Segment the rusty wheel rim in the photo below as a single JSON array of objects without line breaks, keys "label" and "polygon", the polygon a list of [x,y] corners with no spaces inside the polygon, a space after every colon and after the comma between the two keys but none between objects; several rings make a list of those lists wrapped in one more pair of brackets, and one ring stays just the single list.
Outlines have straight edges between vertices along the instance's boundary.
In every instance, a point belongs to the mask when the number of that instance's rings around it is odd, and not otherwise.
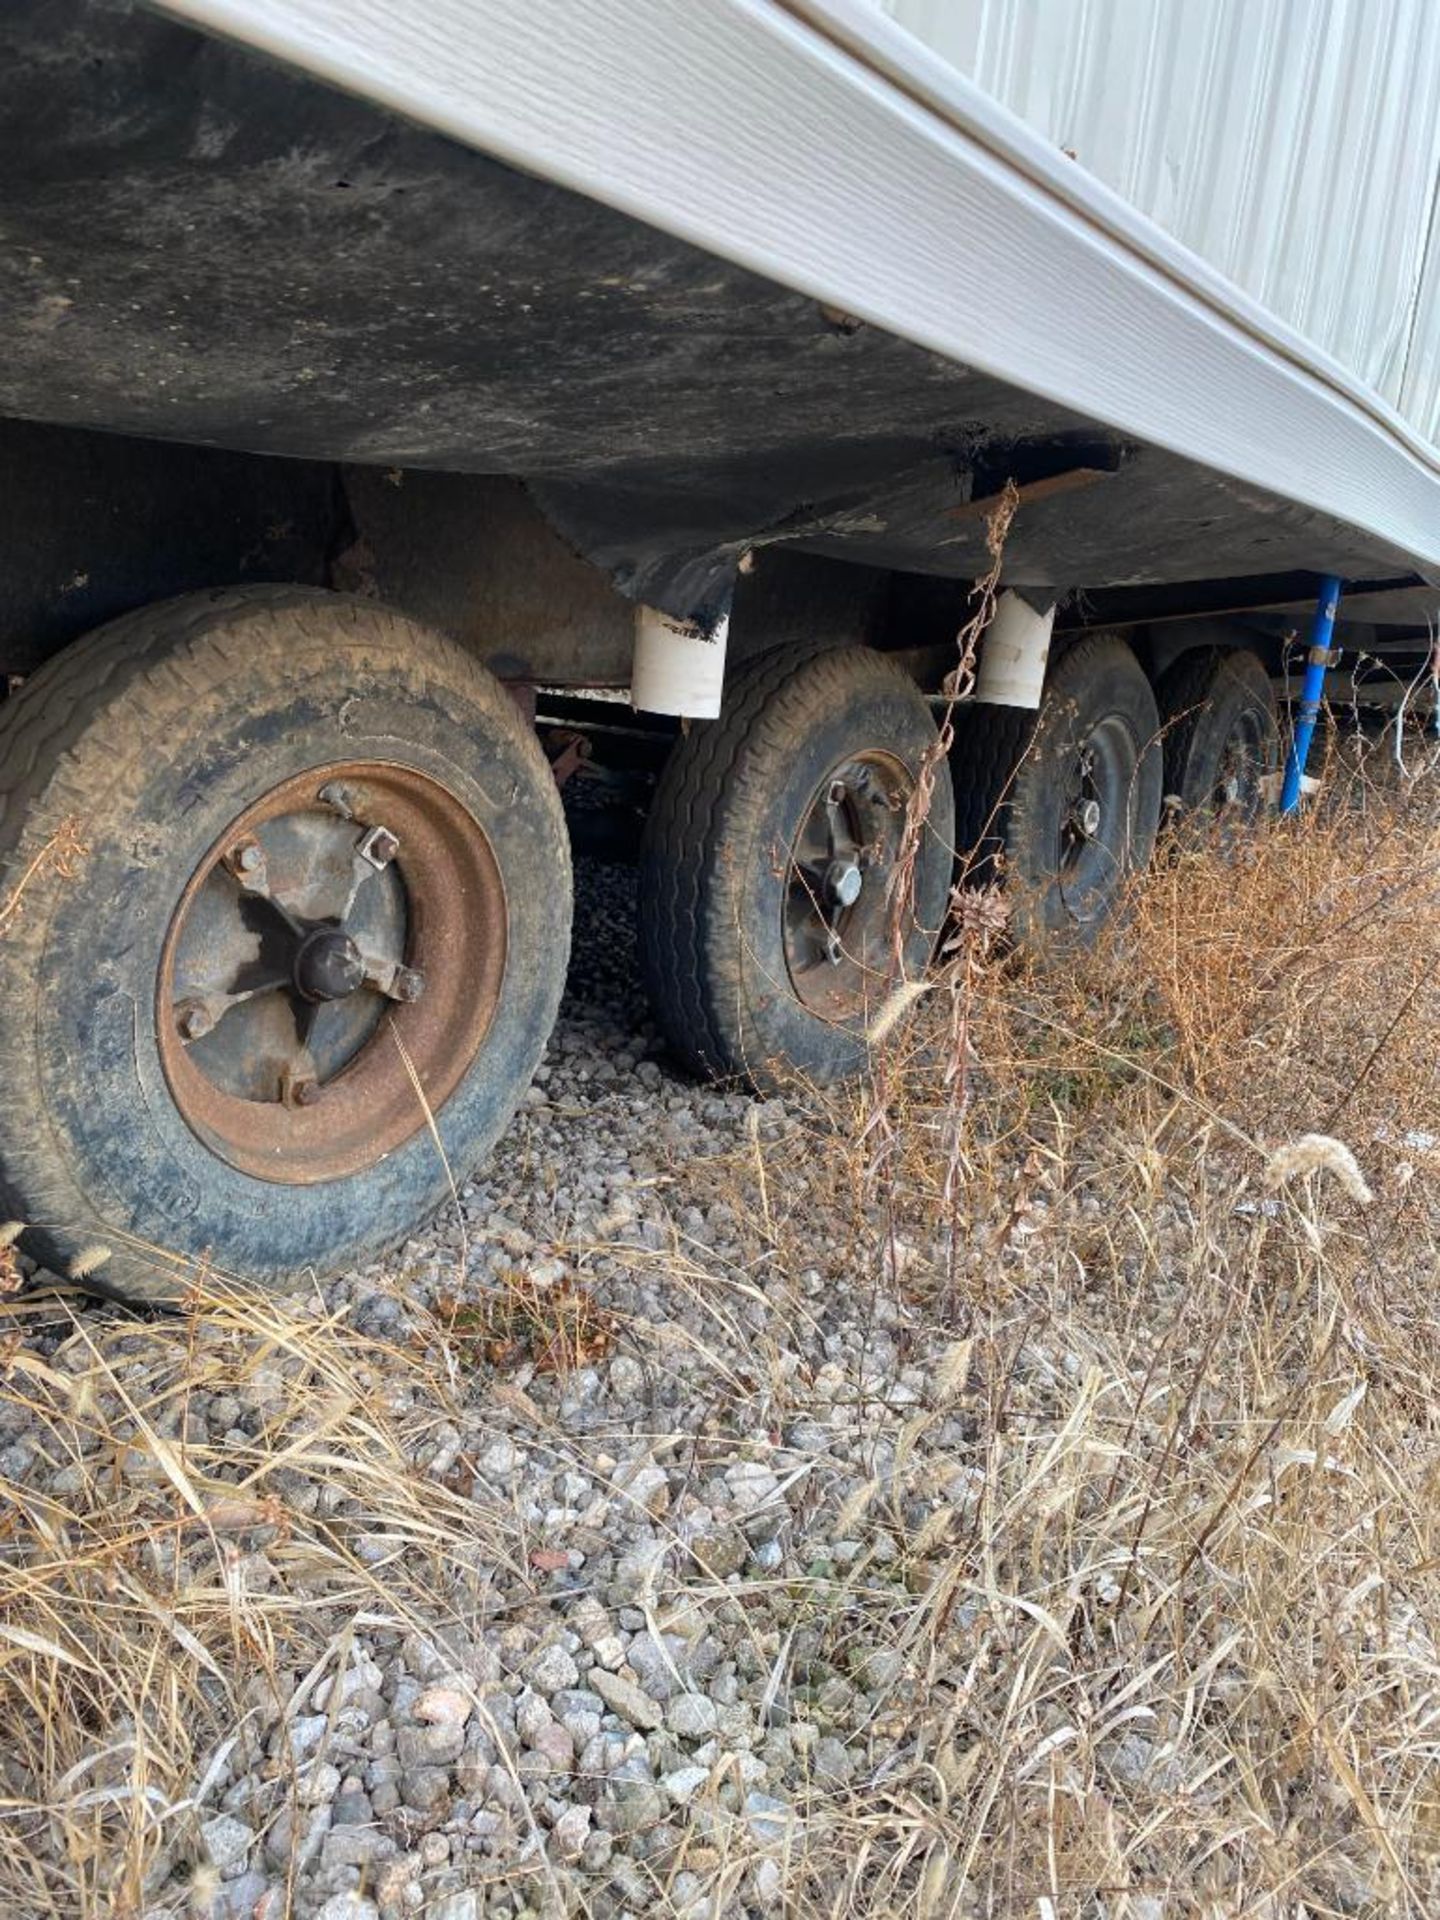
[{"label": "rusty wheel rim", "polygon": [[832,1021],[853,1018],[883,988],[889,957],[890,882],[901,849],[907,808],[915,783],[908,769],[894,756],[877,750],[857,754],[832,770],[816,790],[791,847],[782,906],[784,954],[791,984],[798,999],[811,1011]]},{"label": "rusty wheel rim", "polygon": [[279,1184],[306,1185],[345,1178],[370,1168],[427,1126],[468,1072],[495,1014],[506,963],[506,905],[500,871],[485,831],[455,795],[423,773],[387,762],[352,762],[321,766],[279,784],[238,817],[209,850],[185,888],[168,928],[159,973],[155,1021],[162,1067],[179,1114],[209,1149],[241,1171]]}]

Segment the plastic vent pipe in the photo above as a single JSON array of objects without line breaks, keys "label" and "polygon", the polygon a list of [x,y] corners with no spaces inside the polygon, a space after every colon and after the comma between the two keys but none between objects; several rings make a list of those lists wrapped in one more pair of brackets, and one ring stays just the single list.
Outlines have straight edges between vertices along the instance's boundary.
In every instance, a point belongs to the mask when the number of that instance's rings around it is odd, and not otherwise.
[{"label": "plastic vent pipe", "polygon": [[1294,811],[1299,805],[1306,762],[1322,703],[1326,670],[1332,663],[1332,642],[1342,583],[1337,576],[1323,576],[1310,632],[1310,642],[1298,711],[1285,769],[1280,802],[1281,815]]}]

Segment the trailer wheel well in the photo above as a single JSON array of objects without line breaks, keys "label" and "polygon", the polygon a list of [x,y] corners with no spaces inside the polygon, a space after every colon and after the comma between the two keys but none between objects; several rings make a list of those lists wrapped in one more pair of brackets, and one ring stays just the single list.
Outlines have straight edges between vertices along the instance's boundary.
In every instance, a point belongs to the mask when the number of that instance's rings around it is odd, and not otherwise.
[{"label": "trailer wheel well", "polygon": [[1279,670],[1279,643],[1271,636],[1243,620],[1207,617],[1193,620],[1158,622],[1128,630],[1126,637],[1154,686],[1186,656],[1219,651],[1247,651],[1256,654],[1272,675]]}]

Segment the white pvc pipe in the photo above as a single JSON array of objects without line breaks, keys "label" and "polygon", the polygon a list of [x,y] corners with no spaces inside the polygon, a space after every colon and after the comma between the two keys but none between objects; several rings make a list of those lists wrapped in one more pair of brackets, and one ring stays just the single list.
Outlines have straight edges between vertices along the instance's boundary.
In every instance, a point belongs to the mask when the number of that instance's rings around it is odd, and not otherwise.
[{"label": "white pvc pipe", "polygon": [[981,641],[974,695],[976,701],[1036,710],[1040,706],[1055,614],[1053,605],[1046,613],[1038,613],[1012,589],[1001,596]]},{"label": "white pvc pipe", "polygon": [[678,620],[652,607],[640,604],[636,609],[630,702],[637,710],[680,717],[713,718],[720,714],[728,631],[728,613],[708,631],[695,622]]}]

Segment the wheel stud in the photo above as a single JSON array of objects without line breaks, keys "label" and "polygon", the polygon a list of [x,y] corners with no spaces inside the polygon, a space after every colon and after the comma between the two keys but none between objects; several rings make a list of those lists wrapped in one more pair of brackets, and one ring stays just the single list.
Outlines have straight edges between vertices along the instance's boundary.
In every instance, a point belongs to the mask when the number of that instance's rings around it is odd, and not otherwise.
[{"label": "wheel stud", "polygon": [[355,819],[356,796],[353,790],[339,781],[332,781],[325,784],[316,795],[319,802],[345,819]]}]

